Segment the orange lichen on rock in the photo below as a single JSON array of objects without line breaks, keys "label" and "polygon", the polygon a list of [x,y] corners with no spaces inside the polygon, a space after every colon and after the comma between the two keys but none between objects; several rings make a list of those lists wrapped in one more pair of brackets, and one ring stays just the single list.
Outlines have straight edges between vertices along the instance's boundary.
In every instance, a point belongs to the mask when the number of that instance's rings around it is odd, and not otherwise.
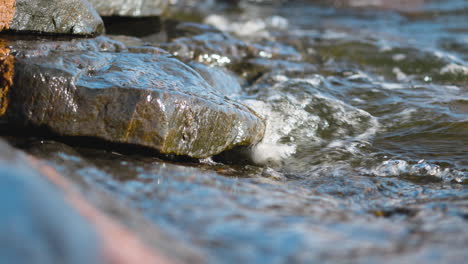
[{"label": "orange lichen on rock", "polygon": [[4,115],[7,109],[8,105],[8,92],[13,83],[14,67],[14,57],[10,53],[10,49],[6,45],[5,41],[0,40],[0,116]]},{"label": "orange lichen on rock", "polygon": [[0,32],[4,29],[8,29],[11,23],[14,16],[15,10],[15,0],[0,0]]}]

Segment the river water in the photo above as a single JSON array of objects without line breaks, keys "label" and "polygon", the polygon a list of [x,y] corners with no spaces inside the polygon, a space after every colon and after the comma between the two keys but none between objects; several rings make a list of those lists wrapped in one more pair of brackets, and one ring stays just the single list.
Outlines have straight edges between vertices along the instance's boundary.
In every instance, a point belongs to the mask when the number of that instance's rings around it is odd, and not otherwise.
[{"label": "river water", "polygon": [[[247,58],[231,72],[217,77],[207,69],[214,86],[229,88],[225,95],[243,102],[266,118],[267,130],[264,140],[253,148],[237,150],[199,162],[169,161],[120,149],[97,149],[93,146],[60,143],[52,139],[32,140],[18,145],[30,152],[50,161],[59,171],[82,178],[91,185],[97,186],[139,211],[157,226],[187,243],[213,263],[447,263],[462,263],[468,260],[468,8],[465,0],[435,1],[350,1],[297,2],[274,5],[243,3],[240,9],[229,9],[205,16],[202,22],[213,25],[243,41],[269,47],[254,58]],[[224,61],[216,60],[211,66],[226,66]],[[198,57],[204,64],[213,54]],[[230,57],[228,53],[213,58]]]}]

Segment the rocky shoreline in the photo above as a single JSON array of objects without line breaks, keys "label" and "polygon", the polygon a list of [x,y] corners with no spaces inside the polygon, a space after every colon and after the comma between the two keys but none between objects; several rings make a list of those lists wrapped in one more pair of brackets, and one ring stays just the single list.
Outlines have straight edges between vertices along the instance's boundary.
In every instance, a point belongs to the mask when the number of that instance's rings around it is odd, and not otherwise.
[{"label": "rocky shoreline", "polygon": [[[447,40],[452,32],[437,24],[432,29],[443,28],[440,39],[421,43],[443,43],[441,50],[412,45],[411,40],[392,36],[405,26],[412,36],[419,24],[445,15],[422,1],[390,1],[383,3],[347,0],[342,1],[222,0],[0,0],[0,198],[0,263],[8,263],[260,263],[414,263],[462,263],[467,257],[468,234],[466,141],[467,85],[466,49],[462,38]],[[394,22],[371,31],[379,19]],[[455,21],[465,9],[456,10],[448,17]],[[463,32],[455,22],[453,32]]]},{"label": "rocky shoreline", "polygon": [[[249,146],[262,140],[265,127],[263,119],[251,109],[227,97],[225,87],[217,87],[210,74],[198,66],[194,68],[180,61],[163,49],[150,45],[131,46],[101,35],[106,31],[101,16],[158,17],[168,10],[169,1],[109,1],[65,0],[43,1],[3,1],[0,16],[1,44],[0,69],[0,118],[3,126],[20,130],[43,131],[59,136],[96,138],[106,141],[153,148],[160,154],[182,156],[193,158],[207,158],[238,146]],[[110,218],[106,210],[119,207],[89,186],[85,188],[61,175],[38,159],[15,150],[2,140],[1,145],[2,179],[1,188],[16,188],[24,190],[7,196],[14,211],[6,206],[1,212],[11,216],[2,220],[2,228],[17,225],[13,221],[21,221],[23,226],[15,226],[27,230],[43,229],[49,232],[37,234],[37,238],[6,229],[0,230],[2,249],[0,263],[179,263],[180,259],[193,263],[203,263],[201,257],[174,241],[169,247],[161,245],[166,238],[156,230],[134,217],[119,217],[117,221]],[[154,236],[142,235],[157,243],[152,247],[142,241],[137,232],[149,232]],[[121,225],[120,220],[127,224],[134,222],[144,226],[131,231]],[[40,243],[51,250],[34,251],[34,247]],[[19,249],[19,243],[25,243],[28,249]],[[128,209],[113,209],[124,213],[129,214]],[[53,241],[62,241],[66,244],[55,245]],[[220,78],[229,75],[220,71]],[[88,199],[92,193],[99,198]],[[61,216],[55,215],[54,211],[61,211]],[[101,204],[101,208],[96,210],[96,204]]]}]

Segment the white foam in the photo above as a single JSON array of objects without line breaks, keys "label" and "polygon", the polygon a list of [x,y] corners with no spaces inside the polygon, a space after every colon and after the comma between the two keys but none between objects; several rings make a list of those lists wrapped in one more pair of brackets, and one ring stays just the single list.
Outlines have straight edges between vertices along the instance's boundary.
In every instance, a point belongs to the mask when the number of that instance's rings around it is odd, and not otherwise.
[{"label": "white foam", "polygon": [[455,91],[460,91],[460,88],[458,86],[452,85],[447,85],[443,86],[444,88]]},{"label": "white foam", "polygon": [[380,83],[378,82],[375,84],[379,84],[382,88],[390,90],[403,89],[408,88],[408,86],[400,83],[396,83],[382,82]]},{"label": "white foam", "polygon": [[216,14],[212,14],[205,18],[204,23],[209,24],[215,26],[221,30],[227,32],[233,33],[239,36],[264,37],[269,37],[268,29],[273,28],[281,30],[287,29],[289,25],[288,19],[280,16],[272,16],[265,19],[254,18],[252,19],[247,19],[245,18],[238,21],[230,21],[225,17]]},{"label": "white foam", "polygon": [[282,161],[295,153],[296,149],[295,145],[279,143],[280,139],[291,131],[293,127],[290,123],[286,122],[280,114],[272,110],[271,106],[264,102],[256,100],[245,100],[244,103],[252,108],[259,114],[265,118],[266,126],[265,134],[263,140],[256,145],[251,150],[251,158],[255,163],[263,165],[280,165]]},{"label": "white foam", "polygon": [[229,21],[224,17],[219,15],[213,14],[205,18],[204,23],[214,26],[223,31],[227,31],[230,29],[229,25]]},{"label": "white foam", "polygon": [[379,165],[373,169],[373,174],[377,176],[397,176],[403,173],[408,171],[408,164],[406,161],[402,160],[386,160]]},{"label": "white foam", "polygon": [[253,161],[257,164],[278,166],[285,159],[293,155],[296,151],[296,147],[292,145],[279,144],[275,143],[261,142],[251,149],[251,157]]},{"label": "white foam", "polygon": [[430,176],[438,178],[446,182],[452,181],[458,182],[462,182],[468,177],[468,173],[460,171],[453,169],[446,168],[442,168],[438,165],[427,162],[424,160],[420,160],[416,163],[411,164],[411,163],[404,160],[390,160],[392,159],[381,162],[381,164],[371,169],[371,173],[376,176],[387,177],[391,176],[410,175],[422,177],[426,177]]},{"label": "white foam", "polygon": [[468,67],[461,65],[455,64],[454,62],[443,67],[440,71],[441,74],[451,73],[454,74],[461,74],[468,75]]},{"label": "white foam", "polygon": [[356,102],[360,104],[362,104],[366,103],[366,101],[360,98],[356,97],[352,98],[352,101]]},{"label": "white foam", "polygon": [[288,29],[289,25],[289,21],[285,18],[281,16],[275,15],[275,16],[268,17],[266,21],[269,26],[273,28],[284,30]]},{"label": "white foam", "polygon": [[395,74],[398,81],[407,81],[409,79],[407,75],[402,71],[401,70],[400,68],[396,67],[395,66],[392,70],[393,73]]},{"label": "white foam", "polygon": [[[247,100],[243,102],[266,119],[266,130],[263,140],[251,149],[252,160],[258,164],[268,164],[281,165],[281,162],[295,154],[298,146],[304,146],[330,148],[341,148],[350,153],[357,153],[362,145],[377,132],[380,126],[378,120],[367,112],[347,104],[331,96],[324,94],[314,87],[322,84],[322,78],[314,78],[310,79],[291,79],[277,84],[267,90],[260,96],[260,100]],[[324,130],[330,131],[326,138],[320,137]],[[297,89],[303,87],[303,91]]]},{"label": "white foam", "polygon": [[414,115],[417,115],[417,109],[415,108],[407,108],[393,116],[392,117],[392,123],[405,123],[409,122]]},{"label": "white foam", "polygon": [[363,80],[371,82],[373,79],[373,78],[364,72],[360,71],[355,72],[357,73],[351,75],[346,78],[349,80]]},{"label": "white foam", "polygon": [[392,56],[392,59],[395,61],[401,61],[405,59],[406,59],[406,55],[404,54],[398,53],[400,54],[396,54]]}]

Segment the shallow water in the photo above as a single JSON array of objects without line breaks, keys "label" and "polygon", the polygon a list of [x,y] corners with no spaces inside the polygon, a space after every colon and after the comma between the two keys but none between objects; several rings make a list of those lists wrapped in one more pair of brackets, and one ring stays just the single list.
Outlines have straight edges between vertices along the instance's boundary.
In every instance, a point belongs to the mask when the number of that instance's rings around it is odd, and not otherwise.
[{"label": "shallow water", "polygon": [[355,263],[412,263],[419,261],[430,263],[463,263],[468,259],[468,56],[468,10],[464,0],[445,1],[410,1],[402,5],[375,6],[371,0],[366,8],[360,5],[367,1],[340,1],[334,6],[328,3],[288,3],[278,6],[243,3],[243,9],[208,15],[205,20],[245,42],[263,45],[257,57],[242,57],[239,61],[222,59],[224,63],[206,58],[229,58],[232,54],[207,53],[197,59],[205,64],[220,65],[229,70],[192,65],[195,69],[202,67],[202,77],[211,76],[210,84],[252,108],[266,119],[267,129],[265,139],[255,147],[236,151],[197,163],[172,162],[117,149],[102,150],[49,140],[41,141],[34,139],[16,144],[33,154],[49,160],[60,171],[82,178],[91,185],[96,185],[137,208],[158,226],[195,247],[213,263],[282,263],[286,262]]}]

